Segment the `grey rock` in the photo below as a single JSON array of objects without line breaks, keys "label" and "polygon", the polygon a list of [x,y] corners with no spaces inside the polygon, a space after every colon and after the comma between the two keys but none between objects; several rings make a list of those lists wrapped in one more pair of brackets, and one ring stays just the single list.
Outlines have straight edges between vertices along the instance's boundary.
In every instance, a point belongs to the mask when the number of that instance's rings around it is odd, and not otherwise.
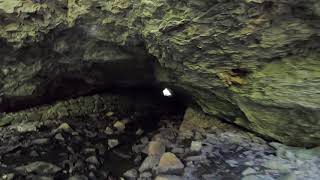
[{"label": "grey rock", "polygon": [[70,180],[88,180],[88,178],[86,176],[82,175],[77,175],[73,176],[67,179]]},{"label": "grey rock", "polygon": [[41,139],[36,139],[31,142],[32,144],[39,145],[43,145],[48,144],[50,140],[47,138],[39,138]]},{"label": "grey rock", "polygon": [[57,132],[61,132],[72,133],[73,131],[73,130],[68,123],[63,123],[54,131]]},{"label": "grey rock", "polygon": [[29,155],[32,157],[38,157],[39,155],[40,154],[36,151],[35,150],[31,151]]},{"label": "grey rock", "polygon": [[42,176],[38,177],[39,180],[54,180],[54,177]]},{"label": "grey rock", "polygon": [[97,169],[97,167],[93,164],[89,164],[88,169],[92,171],[98,170]]},{"label": "grey rock", "polygon": [[108,135],[112,135],[114,133],[112,129],[110,127],[106,127],[105,131],[104,132]]},{"label": "grey rock", "polygon": [[197,152],[201,151],[202,146],[202,142],[200,141],[192,141],[191,144],[190,150],[193,152]]},{"label": "grey rock", "polygon": [[136,144],[132,146],[132,151],[136,153],[141,153],[143,150],[144,152],[144,150],[146,147],[146,145],[142,144]]},{"label": "grey rock", "polygon": [[91,171],[88,176],[89,176],[90,179],[95,180],[97,179],[95,174]]},{"label": "grey rock", "polygon": [[248,161],[244,163],[245,165],[250,166],[254,166],[255,163],[252,161]]},{"label": "grey rock", "polygon": [[165,144],[159,141],[150,141],[148,147],[148,155],[151,156],[161,156],[164,152],[165,154],[166,148]]},{"label": "grey rock", "polygon": [[172,149],[171,152],[175,154],[181,154],[185,153],[185,149],[183,148],[176,147]]},{"label": "grey rock", "polygon": [[167,152],[162,155],[157,168],[157,173],[160,174],[171,174],[178,175],[182,174],[184,169],[184,165],[173,153]]},{"label": "grey rock", "polygon": [[25,122],[27,123],[22,123],[17,125],[11,128],[18,130],[17,131],[21,133],[32,132],[37,131],[37,123],[39,122],[28,122],[30,123]]},{"label": "grey rock", "polygon": [[134,160],[134,164],[136,165],[140,164],[140,163],[142,160],[142,156],[141,155],[137,155],[135,159]]},{"label": "grey rock", "polygon": [[110,112],[112,111],[106,113],[107,118],[108,117],[112,117],[114,114],[114,112]]},{"label": "grey rock", "polygon": [[242,175],[247,176],[248,175],[257,173],[258,172],[254,169],[249,167],[250,168],[245,169],[242,173]]},{"label": "grey rock", "polygon": [[107,150],[105,146],[102,144],[98,144],[97,143],[96,148],[98,151],[99,155],[103,156]]},{"label": "grey rock", "polygon": [[122,175],[128,180],[136,180],[138,177],[138,171],[136,169],[132,169],[127,171]]},{"label": "grey rock", "polygon": [[78,160],[75,164],[74,166],[75,170],[80,170],[85,166],[83,161],[82,160]]},{"label": "grey rock", "polygon": [[113,126],[115,128],[120,132],[123,132],[124,131],[126,127],[124,122],[121,121],[117,121]]},{"label": "grey rock", "polygon": [[297,176],[293,173],[289,173],[289,174],[281,176],[279,179],[280,180],[297,180]]},{"label": "grey rock", "polygon": [[96,156],[92,156],[88,157],[85,161],[88,163],[98,166],[100,165],[100,163]]},{"label": "grey rock", "polygon": [[47,162],[37,161],[38,162],[34,162],[27,165],[22,166],[15,168],[15,170],[21,173],[36,173],[41,175],[44,174],[54,174],[60,171],[61,169],[61,168],[53,164]]},{"label": "grey rock", "polygon": [[65,141],[65,140],[62,134],[60,133],[59,133],[55,135],[55,139],[61,141]]},{"label": "grey rock", "polygon": [[198,161],[199,162],[208,160],[206,159],[208,158],[204,155],[198,155],[196,156],[190,156],[186,158],[185,157],[185,161],[189,162],[194,161]]},{"label": "grey rock", "polygon": [[275,180],[272,176],[266,175],[250,175],[246,176],[240,179],[243,180]]},{"label": "grey rock", "polygon": [[1,176],[2,180],[13,180],[15,176],[15,174],[11,173],[7,174],[2,175],[2,178]]},{"label": "grey rock", "polygon": [[140,136],[145,132],[141,129],[138,129],[135,134],[138,136]]},{"label": "grey rock", "polygon": [[291,164],[287,164],[289,163],[285,161],[281,161],[280,159],[276,159],[274,160],[266,161],[262,166],[269,169],[276,170],[282,173],[287,173],[291,172],[292,167],[293,168]]},{"label": "grey rock", "polygon": [[152,177],[152,173],[148,172],[145,172],[141,173],[139,177],[143,179],[148,179]]},{"label": "grey rock", "polygon": [[86,148],[82,151],[86,154],[94,154],[96,151],[96,149],[92,148]]},{"label": "grey rock", "polygon": [[154,169],[158,164],[160,160],[160,157],[158,156],[148,156],[142,163],[140,167],[139,168],[139,172],[143,172]]},{"label": "grey rock", "polygon": [[168,175],[162,175],[158,176],[154,179],[157,180],[182,180],[184,179],[180,176]]},{"label": "grey rock", "polygon": [[225,162],[228,164],[232,167],[236,167],[240,164],[236,161],[234,160],[226,160]]},{"label": "grey rock", "polygon": [[116,139],[109,139],[108,142],[108,147],[111,149],[119,145],[119,141]]},{"label": "grey rock", "polygon": [[148,144],[149,142],[149,138],[147,137],[142,137],[140,140],[142,144]]}]

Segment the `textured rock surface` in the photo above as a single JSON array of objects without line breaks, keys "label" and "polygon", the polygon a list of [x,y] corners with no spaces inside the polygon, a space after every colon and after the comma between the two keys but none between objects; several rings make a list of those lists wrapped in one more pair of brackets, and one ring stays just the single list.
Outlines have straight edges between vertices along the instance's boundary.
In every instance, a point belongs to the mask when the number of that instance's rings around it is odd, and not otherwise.
[{"label": "textured rock surface", "polygon": [[152,58],[147,57],[147,53],[153,55],[161,63],[161,68],[156,68],[156,79],[179,92],[183,92],[193,97],[206,113],[218,116],[264,135],[292,145],[319,145],[320,139],[320,71],[320,47],[320,2],[316,0],[187,0],[180,1],[166,0],[115,0],[109,1],[91,0],[47,1],[12,0],[0,2],[0,37],[1,41],[0,60],[0,110],[4,111],[29,100],[34,103],[43,101],[44,97],[61,97],[83,94],[115,84],[146,84],[154,82],[152,70]]},{"label": "textured rock surface", "polygon": [[[9,113],[0,113],[0,127],[5,125],[24,122],[26,127],[28,125],[26,122],[43,122],[43,121],[60,119],[76,117],[86,117],[95,114],[99,114],[107,116],[107,112],[114,111],[120,112],[125,114],[136,110],[153,111],[157,112],[159,109],[164,108],[169,111],[170,106],[166,107],[163,107],[164,105],[160,103],[162,101],[155,100],[154,97],[146,94],[136,94],[131,96],[125,95],[102,94],[92,96],[80,97],[76,99],[72,99],[64,101],[59,101],[52,105],[37,107],[22,111]],[[71,130],[68,124],[62,124],[57,131],[69,131]]]}]

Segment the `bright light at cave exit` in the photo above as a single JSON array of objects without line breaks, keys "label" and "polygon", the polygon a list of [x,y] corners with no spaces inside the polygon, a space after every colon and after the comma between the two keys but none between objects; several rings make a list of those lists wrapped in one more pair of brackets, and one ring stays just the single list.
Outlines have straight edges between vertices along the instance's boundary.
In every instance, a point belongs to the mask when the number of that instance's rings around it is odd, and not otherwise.
[{"label": "bright light at cave exit", "polygon": [[167,97],[171,97],[172,95],[172,91],[170,89],[166,88],[163,90],[163,95]]}]

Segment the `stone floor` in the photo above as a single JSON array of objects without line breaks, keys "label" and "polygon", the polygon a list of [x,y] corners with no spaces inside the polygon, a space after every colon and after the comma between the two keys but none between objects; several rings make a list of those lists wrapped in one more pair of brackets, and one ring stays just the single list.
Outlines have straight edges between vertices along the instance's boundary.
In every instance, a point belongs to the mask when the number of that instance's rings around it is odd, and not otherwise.
[{"label": "stone floor", "polygon": [[147,112],[136,112],[129,116],[124,116],[113,112],[109,112],[104,114],[70,118],[53,121],[33,122],[8,126],[0,129],[0,178],[5,180],[14,179],[50,180],[55,179],[84,180],[88,179],[93,180],[100,179],[157,180],[201,180],[315,180],[320,178],[320,148],[306,149],[290,147],[274,142],[268,142],[248,132],[207,116],[195,109],[188,108],[184,116],[177,114],[157,114],[151,117]]}]

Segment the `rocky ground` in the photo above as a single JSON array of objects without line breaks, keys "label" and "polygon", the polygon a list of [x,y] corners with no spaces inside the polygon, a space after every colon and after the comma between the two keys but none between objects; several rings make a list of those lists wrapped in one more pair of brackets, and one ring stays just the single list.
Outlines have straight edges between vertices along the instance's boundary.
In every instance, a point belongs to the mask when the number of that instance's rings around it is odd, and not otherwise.
[{"label": "rocky ground", "polygon": [[80,180],[93,179],[164,180],[194,179],[215,180],[259,180],[303,180],[308,179],[312,180],[320,178],[320,148],[306,149],[288,147],[278,143],[270,143],[252,134],[233,126],[208,117],[195,109],[188,108],[184,116],[176,113],[151,114],[147,112],[135,112],[130,116],[126,116],[112,112],[88,117],[77,117],[52,121],[32,122],[7,126],[0,129],[0,178],[5,180],[14,179],[29,179],[42,180],[59,179]]}]

